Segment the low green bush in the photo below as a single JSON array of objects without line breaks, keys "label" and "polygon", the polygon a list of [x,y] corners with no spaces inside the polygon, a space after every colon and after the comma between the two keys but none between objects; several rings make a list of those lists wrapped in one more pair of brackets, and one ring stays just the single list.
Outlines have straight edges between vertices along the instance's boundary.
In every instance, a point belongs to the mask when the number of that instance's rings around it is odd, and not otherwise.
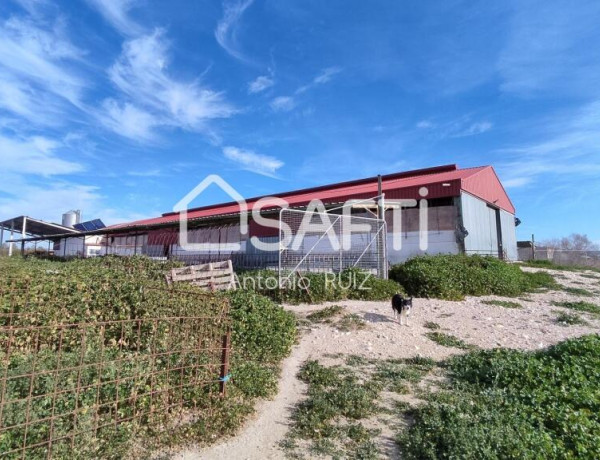
[{"label": "low green bush", "polygon": [[[0,360],[0,374],[9,376],[4,396],[6,400],[26,400],[30,394],[41,395],[32,404],[32,420],[45,419],[52,409],[52,394],[57,386],[61,391],[56,401],[56,413],[69,413],[77,404],[82,415],[75,420],[70,414],[56,421],[55,434],[65,435],[88,424],[114,420],[116,410],[123,419],[145,412],[153,403],[154,420],[144,417],[133,422],[127,421],[99,431],[97,436],[76,436],[72,449],[70,438],[63,448],[57,443],[53,452],[57,457],[84,458],[119,458],[137,455],[130,450],[133,435],[143,438],[148,449],[193,440],[209,440],[235,429],[252,409],[253,398],[271,396],[276,390],[279,363],[289,352],[296,338],[296,318],[271,300],[255,292],[245,291],[211,294],[192,286],[183,285],[174,290],[166,289],[164,271],[178,264],[155,262],[146,258],[105,257],[64,262],[18,258],[0,260],[0,327],[0,341],[11,342],[11,358]],[[219,345],[227,324],[218,319],[227,303],[230,307],[233,350],[230,363],[229,398],[215,398],[219,368],[210,352],[189,353],[194,347]],[[197,421],[167,430],[174,402],[180,402],[191,412],[198,412]],[[21,423],[27,411],[22,402],[5,405],[0,424],[10,426]],[[6,452],[23,445],[23,427],[9,430],[0,437],[0,452]],[[48,422],[32,424],[27,435],[28,446],[48,434]],[[198,328],[189,320],[150,320],[177,316],[210,318]],[[42,449],[27,451],[28,458],[46,458]],[[29,377],[18,378],[34,370],[41,375],[31,385]],[[76,383],[88,389],[76,396]],[[122,404],[113,408],[117,393]],[[75,325],[67,328],[58,327],[64,323]],[[88,365],[79,373],[80,362]],[[91,324],[83,330],[77,324]],[[101,321],[105,326],[90,326]],[[20,328],[16,334],[9,326]],[[96,408],[96,400],[105,405]],[[65,370],[53,372],[58,367]]]},{"label": "low green bush", "polygon": [[399,435],[398,439],[403,459],[427,459],[454,458],[475,459],[488,458],[529,459],[600,458],[600,349],[600,335],[591,335],[566,341],[542,351],[528,352],[505,349],[478,351],[452,358],[449,362],[451,390],[432,393],[427,403],[410,410],[415,423]]},{"label": "low green bush", "polygon": [[490,257],[459,255],[436,255],[415,257],[402,264],[393,266],[390,272],[390,278],[401,284],[409,295],[418,297],[437,298],[451,300],[461,300],[467,295],[479,296],[488,295],[514,296],[543,287],[549,288],[555,285],[553,278],[548,273],[525,273],[516,265],[507,263],[496,258]]}]

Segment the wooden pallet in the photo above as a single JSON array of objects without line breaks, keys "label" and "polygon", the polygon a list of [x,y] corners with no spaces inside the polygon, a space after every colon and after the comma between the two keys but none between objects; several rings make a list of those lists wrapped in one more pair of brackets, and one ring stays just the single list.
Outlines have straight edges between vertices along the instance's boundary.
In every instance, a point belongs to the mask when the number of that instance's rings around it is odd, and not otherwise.
[{"label": "wooden pallet", "polygon": [[236,289],[236,282],[231,260],[189,266],[182,268],[171,269],[165,276],[169,287],[174,283],[183,282],[187,282],[191,284],[211,291]]}]

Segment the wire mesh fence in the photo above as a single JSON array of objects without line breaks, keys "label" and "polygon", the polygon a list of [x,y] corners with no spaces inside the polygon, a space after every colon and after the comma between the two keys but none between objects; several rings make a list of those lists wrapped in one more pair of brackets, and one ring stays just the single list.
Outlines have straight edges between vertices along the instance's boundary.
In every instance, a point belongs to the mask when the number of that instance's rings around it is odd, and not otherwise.
[{"label": "wire mesh fence", "polygon": [[357,267],[383,278],[387,277],[386,225],[384,220],[357,216],[284,209],[280,213],[280,237],[279,268],[280,276],[291,276],[298,271],[307,271],[340,272],[347,268]]},{"label": "wire mesh fence", "polygon": [[[140,315],[140,317],[100,320],[91,311],[88,320],[72,321],[45,315],[42,309],[26,308],[45,302],[38,292],[29,297],[27,288],[8,288],[3,285],[0,289],[0,451],[3,458],[71,458],[75,451],[81,456],[94,457],[106,447],[134,437],[138,430],[150,427],[163,430],[184,417],[190,420],[208,417],[215,400],[224,394],[230,349],[230,322],[227,300],[212,298],[210,308],[200,308],[197,315],[167,316]],[[190,292],[166,290],[161,295],[180,297],[183,302],[195,302],[203,306],[209,296]]]},{"label": "wire mesh fence", "polygon": [[535,260],[548,261],[557,265],[576,266],[583,267],[600,268],[600,251],[596,250],[572,250],[552,248],[536,246],[536,247],[531,246],[526,248],[519,248],[519,260],[526,261]]}]

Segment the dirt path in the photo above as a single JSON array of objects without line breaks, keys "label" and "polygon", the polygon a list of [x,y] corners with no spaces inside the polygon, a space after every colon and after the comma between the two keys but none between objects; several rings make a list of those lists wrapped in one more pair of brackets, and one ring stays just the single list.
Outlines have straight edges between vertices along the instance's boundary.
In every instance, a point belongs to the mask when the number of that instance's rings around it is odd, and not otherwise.
[{"label": "dirt path", "polygon": [[[334,324],[314,324],[307,326],[289,358],[284,361],[277,396],[273,400],[260,402],[255,415],[237,435],[219,444],[200,449],[192,449],[175,455],[175,459],[279,459],[285,457],[279,445],[288,431],[291,409],[304,398],[305,385],[296,378],[299,367],[306,359],[317,359],[325,365],[336,363],[335,354],[353,354],[375,359],[404,358],[420,355],[438,360],[463,351],[438,345],[424,335],[430,331],[425,325],[431,322],[439,324],[439,331],[458,337],[468,343],[483,348],[505,347],[524,349],[540,349],[570,337],[599,332],[600,319],[587,314],[578,312],[590,324],[565,326],[556,322],[557,311],[570,311],[557,306],[553,302],[580,300],[600,304],[600,278],[584,277],[574,272],[560,272],[557,281],[565,286],[583,288],[593,293],[593,297],[579,296],[561,291],[533,294],[517,299],[503,299],[498,297],[468,298],[460,303],[430,299],[415,299],[413,316],[409,327],[399,325],[393,318],[388,302],[345,301],[321,305],[285,306],[300,317],[333,304],[344,306],[344,314],[356,314],[367,324],[364,329],[342,332]],[[519,302],[522,308],[512,309],[483,303],[483,300],[501,300]],[[394,445],[389,433],[380,443],[387,457],[394,456]]]}]

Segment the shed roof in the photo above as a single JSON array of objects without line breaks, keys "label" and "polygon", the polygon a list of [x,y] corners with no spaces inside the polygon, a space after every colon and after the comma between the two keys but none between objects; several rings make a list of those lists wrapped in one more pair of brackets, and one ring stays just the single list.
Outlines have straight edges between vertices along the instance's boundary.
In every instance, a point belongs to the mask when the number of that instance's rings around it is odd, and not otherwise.
[{"label": "shed roof", "polygon": [[[457,196],[463,191],[470,193],[489,203],[514,214],[515,209],[492,166],[484,166],[460,169],[454,164],[397,173],[382,176],[382,189],[388,198],[421,198],[418,190],[426,185],[428,192],[427,199]],[[341,203],[351,199],[364,199],[376,196],[378,191],[378,176],[286,192],[273,194],[272,197],[285,199],[291,208],[305,206],[313,199],[319,199],[325,204]],[[189,220],[210,218],[240,213],[238,202],[224,203],[189,209],[187,215]],[[111,226],[112,229],[157,226],[178,222],[179,212],[169,212],[157,217]],[[251,211],[258,201],[266,197],[260,196],[246,199],[248,211]]]},{"label": "shed roof", "polygon": [[79,233],[78,231],[72,228],[63,226],[59,224],[47,222],[22,215],[5,220],[0,222],[0,227],[4,229],[5,232],[10,231],[13,227],[15,234],[21,234],[23,229],[23,224],[25,221],[25,233],[29,235],[38,236],[47,236],[60,235],[70,233]]}]

